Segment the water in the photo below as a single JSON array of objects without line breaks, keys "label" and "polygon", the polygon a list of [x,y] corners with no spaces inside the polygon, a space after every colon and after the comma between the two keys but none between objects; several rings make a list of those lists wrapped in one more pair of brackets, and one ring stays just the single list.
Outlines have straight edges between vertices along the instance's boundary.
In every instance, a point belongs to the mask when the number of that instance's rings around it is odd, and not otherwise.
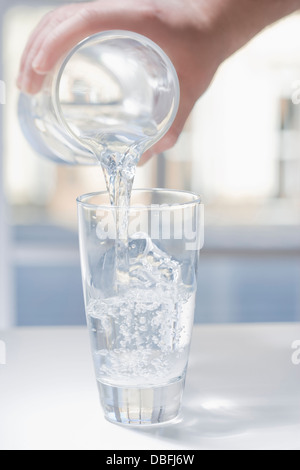
[{"label": "water", "polygon": [[100,300],[91,300],[87,308],[88,321],[92,344],[97,380],[110,385],[131,387],[136,386],[156,386],[178,380],[184,375],[188,357],[191,331],[191,323],[194,306],[194,295],[183,294],[175,299],[170,298],[170,291],[166,294],[162,285],[154,289],[134,289],[123,296]]},{"label": "water", "polygon": [[115,246],[104,255],[105,260],[99,262],[100,282],[101,289],[91,291],[86,309],[96,375],[102,404],[107,418],[115,422],[144,424],[168,421],[178,416],[188,359],[195,304],[195,278],[189,283],[183,283],[183,274],[180,263],[159,249],[146,234],[137,234],[128,240],[128,210],[137,164],[143,151],[158,132],[149,116],[124,115],[116,108],[112,114],[110,105],[108,113],[98,117],[96,111],[85,115],[84,110],[75,114],[77,121],[72,121],[74,131],[92,149],[101,165],[104,175],[112,206],[122,207],[121,211],[115,210],[116,237]]},{"label": "water", "polygon": [[[108,419],[127,424],[146,424],[170,421],[178,415],[185,381],[194,316],[196,284],[195,278],[187,284],[181,264],[161,251],[146,234],[137,234],[137,239],[129,240],[128,249],[129,270],[128,285],[116,295],[108,297],[99,292],[99,298],[91,298],[87,306],[87,318],[91,341],[96,376],[103,408]],[[104,275],[109,280],[114,275],[108,268]]]},{"label": "water", "polygon": [[[95,290],[87,306],[87,314],[97,379],[103,383],[118,386],[155,386],[178,380],[184,376],[188,358],[195,303],[196,279],[190,279],[187,283],[180,263],[161,251],[146,234],[138,233],[135,238],[129,240],[128,251],[129,268],[128,283],[117,295],[104,295],[104,284],[96,299]],[[106,267],[105,276],[109,284],[114,275],[114,251],[110,255],[111,263]]]},{"label": "water", "polygon": [[154,142],[159,131],[157,125],[148,113],[142,113],[140,109],[131,109],[128,105],[125,109],[123,105],[117,102],[106,106],[102,104],[76,104],[62,103],[61,107],[64,118],[73,132],[87,147],[91,149],[102,168],[112,205],[127,207],[130,202],[130,196],[137,165],[143,152]]},{"label": "water", "polygon": [[127,283],[128,261],[128,214],[126,210],[130,205],[131,193],[136,172],[136,168],[142,154],[150,143],[154,141],[158,132],[158,128],[149,113],[141,112],[141,108],[136,109],[129,106],[124,107],[122,102],[117,101],[107,105],[99,104],[76,104],[62,103],[61,108],[65,119],[75,135],[92,151],[101,166],[112,206],[126,208],[115,213],[115,218],[117,239],[115,244],[116,256],[114,285],[117,293],[122,284]]}]

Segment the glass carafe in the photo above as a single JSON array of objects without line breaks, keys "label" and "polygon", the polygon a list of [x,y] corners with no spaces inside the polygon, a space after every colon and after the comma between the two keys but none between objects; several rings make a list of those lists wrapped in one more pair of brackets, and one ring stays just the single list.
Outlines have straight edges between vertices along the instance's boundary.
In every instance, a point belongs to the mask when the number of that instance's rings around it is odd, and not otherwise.
[{"label": "glass carafe", "polygon": [[169,129],[176,115],[179,102],[179,83],[175,69],[166,54],[153,42],[147,38],[135,33],[124,31],[107,31],[89,37],[80,43],[65,57],[57,65],[54,70],[45,77],[42,90],[34,96],[21,94],[19,100],[19,119],[24,134],[31,145],[38,153],[59,163],[92,165],[99,163],[99,155],[109,149],[110,142],[134,147],[141,154],[161,138]]}]

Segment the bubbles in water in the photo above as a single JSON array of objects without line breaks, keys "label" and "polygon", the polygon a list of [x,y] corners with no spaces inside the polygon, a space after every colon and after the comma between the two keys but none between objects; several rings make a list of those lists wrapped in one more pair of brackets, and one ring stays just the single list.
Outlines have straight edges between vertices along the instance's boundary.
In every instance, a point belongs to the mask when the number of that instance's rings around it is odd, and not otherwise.
[{"label": "bubbles in water", "polygon": [[[169,381],[182,375],[186,366],[188,350],[193,322],[195,295],[194,284],[188,286],[182,282],[181,269],[180,264],[158,248],[146,234],[138,233],[131,238],[128,245],[130,272],[129,283],[126,288],[114,296],[101,298],[101,292],[99,288],[99,298],[92,299],[87,308],[87,313],[91,334],[98,379],[109,383],[113,380],[128,384],[137,384],[138,380],[161,383],[163,379]],[[115,253],[112,249],[107,259],[112,260]],[[106,272],[107,279],[111,276]]]}]

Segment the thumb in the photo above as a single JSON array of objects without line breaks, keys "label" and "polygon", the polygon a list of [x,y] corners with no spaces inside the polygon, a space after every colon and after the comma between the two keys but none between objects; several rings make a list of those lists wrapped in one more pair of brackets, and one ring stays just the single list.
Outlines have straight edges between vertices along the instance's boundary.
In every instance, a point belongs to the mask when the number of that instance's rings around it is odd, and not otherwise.
[{"label": "thumb", "polygon": [[192,110],[195,103],[189,98],[185,97],[184,89],[181,94],[181,98],[178,112],[173,124],[167,133],[161,139],[142,155],[141,160],[140,158],[139,166],[142,166],[154,155],[162,153],[172,148],[176,143]]}]

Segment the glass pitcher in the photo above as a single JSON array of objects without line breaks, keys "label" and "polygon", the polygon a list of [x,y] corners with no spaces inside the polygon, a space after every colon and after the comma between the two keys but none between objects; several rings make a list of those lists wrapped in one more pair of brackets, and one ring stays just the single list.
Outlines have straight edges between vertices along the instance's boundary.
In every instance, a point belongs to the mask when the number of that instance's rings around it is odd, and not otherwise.
[{"label": "glass pitcher", "polygon": [[[21,127],[25,136],[33,148],[40,154],[58,163],[93,165],[100,163],[95,154],[114,140],[129,145],[134,141],[138,143],[138,150],[141,154],[155,143],[167,132],[175,118],[179,103],[179,82],[175,69],[167,55],[153,42],[142,35],[125,31],[106,31],[89,37],[81,42],[59,62],[53,71],[46,76],[42,90],[34,96],[21,94],[19,100],[18,111]],[[92,143],[97,142],[98,148],[96,153]]]}]

